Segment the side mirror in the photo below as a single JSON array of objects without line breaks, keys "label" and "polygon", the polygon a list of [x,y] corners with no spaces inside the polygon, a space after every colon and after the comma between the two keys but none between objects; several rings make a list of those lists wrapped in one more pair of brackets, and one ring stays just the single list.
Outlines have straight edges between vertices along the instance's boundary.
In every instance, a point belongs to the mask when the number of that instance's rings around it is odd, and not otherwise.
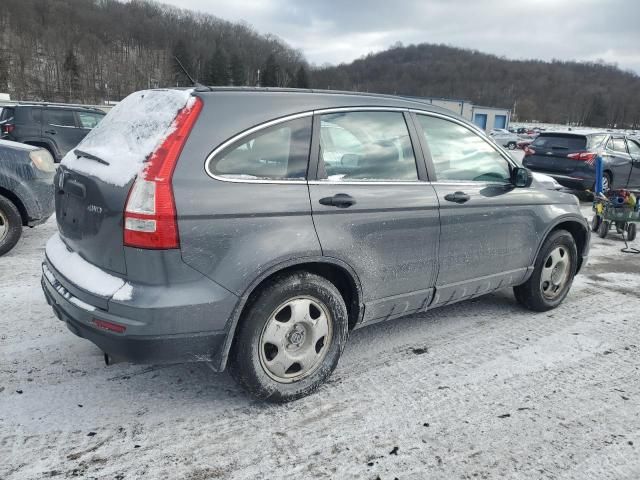
[{"label": "side mirror", "polygon": [[531,173],[527,168],[520,167],[516,167],[512,172],[512,182],[515,187],[522,188],[526,188],[532,185],[533,177]]}]

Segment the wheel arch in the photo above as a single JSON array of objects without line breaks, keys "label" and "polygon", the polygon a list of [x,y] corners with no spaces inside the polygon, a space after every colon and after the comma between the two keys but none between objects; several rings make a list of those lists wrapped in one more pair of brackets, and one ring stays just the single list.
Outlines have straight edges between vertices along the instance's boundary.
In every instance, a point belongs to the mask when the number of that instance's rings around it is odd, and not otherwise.
[{"label": "wheel arch", "polygon": [[576,274],[578,273],[583,265],[583,259],[587,256],[589,247],[590,231],[589,226],[582,220],[576,217],[570,216],[572,217],[562,217],[548,229],[544,235],[538,247],[534,258],[534,262],[538,255],[542,246],[548,237],[554,232],[560,230],[565,230],[569,232],[574,239],[578,253],[577,266]]},{"label": "wheel arch", "polygon": [[340,292],[347,308],[349,319],[349,330],[353,330],[362,318],[364,311],[362,289],[360,281],[354,270],[343,261],[329,257],[305,257],[281,263],[272,267],[261,273],[245,290],[241,296],[230,318],[225,340],[221,349],[215,357],[213,368],[217,371],[221,371],[225,369],[230,351],[235,337],[235,333],[243,313],[250,302],[265,284],[276,276],[289,274],[299,271],[305,271],[319,275],[332,282]]},{"label": "wheel arch", "polygon": [[0,186],[0,194],[9,200],[15,205],[19,212],[21,217],[23,226],[27,226],[29,220],[29,216],[26,208],[24,204],[20,198],[12,191]]}]

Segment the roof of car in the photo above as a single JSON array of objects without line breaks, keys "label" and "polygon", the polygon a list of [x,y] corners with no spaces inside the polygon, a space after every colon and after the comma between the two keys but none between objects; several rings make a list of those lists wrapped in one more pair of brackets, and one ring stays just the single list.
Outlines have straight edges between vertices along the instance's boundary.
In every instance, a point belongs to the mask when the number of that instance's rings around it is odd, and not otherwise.
[{"label": "roof of car", "polygon": [[245,99],[268,96],[272,96],[275,100],[279,98],[287,98],[289,102],[293,102],[301,110],[348,107],[388,107],[405,108],[429,111],[443,114],[460,119],[465,120],[453,111],[431,104],[428,98],[421,100],[417,98],[375,93],[327,90],[260,87],[197,87],[194,92],[205,95],[226,93],[231,94],[241,93]]}]

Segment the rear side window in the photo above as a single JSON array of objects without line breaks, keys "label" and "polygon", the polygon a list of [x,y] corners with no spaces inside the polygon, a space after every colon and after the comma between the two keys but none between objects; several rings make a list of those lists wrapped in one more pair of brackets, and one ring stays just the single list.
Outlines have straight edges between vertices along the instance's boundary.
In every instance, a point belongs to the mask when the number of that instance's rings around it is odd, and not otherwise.
[{"label": "rear side window", "polygon": [[587,140],[585,136],[568,135],[564,136],[560,135],[539,135],[532,143],[531,147],[536,147],[555,150],[581,151],[586,150]]},{"label": "rear side window", "polygon": [[55,109],[45,109],[45,122],[51,125],[67,127],[75,127],[75,121],[73,113],[71,110]]},{"label": "rear side window", "polygon": [[96,113],[88,112],[76,112],[81,127],[87,129],[91,129],[95,128],[100,121],[104,116]]},{"label": "rear side window", "polygon": [[404,115],[400,112],[345,112],[320,115],[320,156],[321,162],[319,176],[334,181],[418,181],[415,157]]},{"label": "rear side window", "polygon": [[593,135],[588,138],[588,148],[593,148],[597,147],[602,144],[602,142],[606,139],[607,135]]},{"label": "rear side window", "polygon": [[221,177],[232,179],[255,179],[278,180],[297,179],[301,180],[306,178],[310,144],[312,117],[303,118],[287,121],[259,131],[238,141],[225,149],[213,158],[208,167],[211,174]]},{"label": "rear side window", "polygon": [[14,117],[14,109],[9,107],[3,107],[0,113],[0,121],[4,121]]},{"label": "rear side window", "polygon": [[419,114],[417,117],[429,149],[438,181],[472,181],[505,183],[510,181],[510,167],[506,159],[499,153],[483,138],[471,130],[453,122],[439,118]]}]

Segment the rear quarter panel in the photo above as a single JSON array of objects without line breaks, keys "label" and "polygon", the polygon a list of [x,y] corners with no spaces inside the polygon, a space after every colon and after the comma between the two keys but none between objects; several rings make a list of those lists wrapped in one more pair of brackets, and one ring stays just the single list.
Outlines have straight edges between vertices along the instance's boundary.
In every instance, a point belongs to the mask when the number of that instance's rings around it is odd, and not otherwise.
[{"label": "rear quarter panel", "polygon": [[237,295],[242,295],[252,282],[264,272],[279,264],[298,258],[322,256],[320,246],[312,219],[307,182],[291,183],[249,183],[221,181],[208,176],[204,168],[206,157],[220,144],[244,130],[281,116],[297,113],[295,96],[280,96],[276,99],[264,94],[249,99],[245,94],[220,96],[212,95],[203,97],[205,105],[181,155],[173,177],[173,185],[177,211],[181,249],[183,261]]}]

